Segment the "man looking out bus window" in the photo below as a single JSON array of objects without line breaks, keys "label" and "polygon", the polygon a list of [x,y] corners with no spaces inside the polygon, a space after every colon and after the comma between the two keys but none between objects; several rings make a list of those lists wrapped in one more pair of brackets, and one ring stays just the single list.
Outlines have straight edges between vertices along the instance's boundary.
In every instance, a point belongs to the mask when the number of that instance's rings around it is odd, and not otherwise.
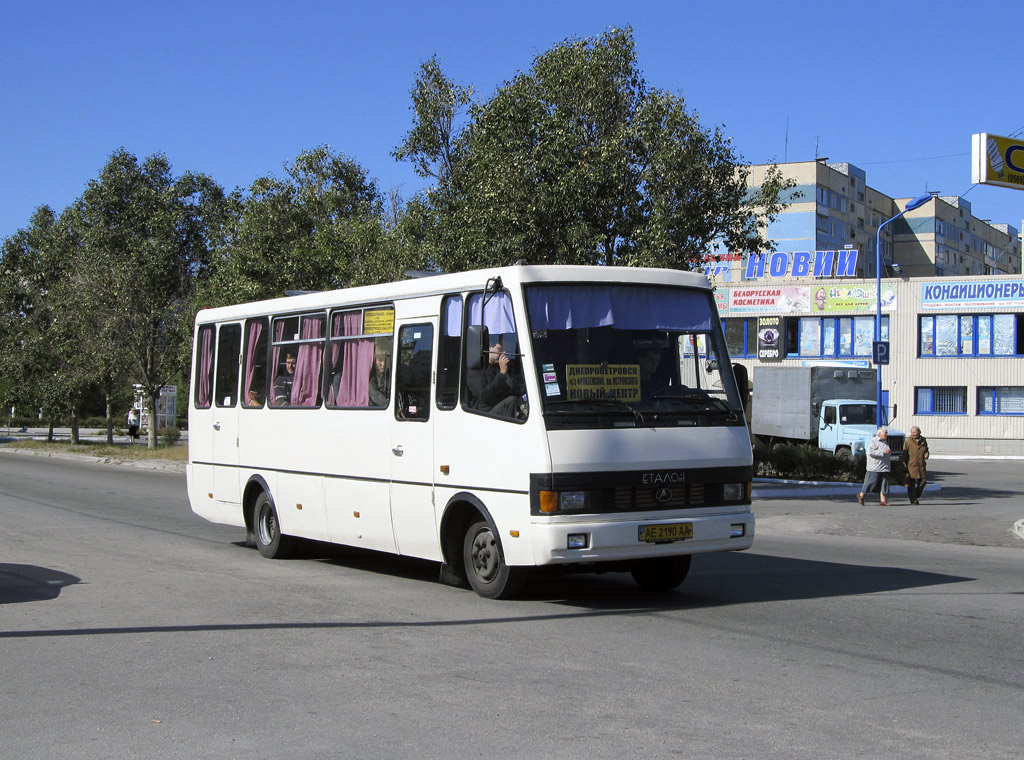
[{"label": "man looking out bus window", "polygon": [[497,337],[493,344],[489,347],[487,364],[481,369],[471,370],[467,373],[467,383],[469,390],[469,404],[470,408],[509,418],[521,418],[520,409],[526,389],[522,374],[510,371],[511,358],[504,351],[501,338]]},{"label": "man looking out bus window", "polygon": [[292,389],[296,367],[296,353],[286,352],[285,368],[285,372],[276,377],[274,383],[274,400],[276,405],[285,405],[290,403]]}]

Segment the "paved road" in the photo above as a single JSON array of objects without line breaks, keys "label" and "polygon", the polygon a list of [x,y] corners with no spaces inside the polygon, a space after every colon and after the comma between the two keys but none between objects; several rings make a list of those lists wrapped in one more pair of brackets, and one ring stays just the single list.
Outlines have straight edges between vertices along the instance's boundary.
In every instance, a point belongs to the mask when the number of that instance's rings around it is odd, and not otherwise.
[{"label": "paved road", "polygon": [[754,493],[762,495],[755,508],[761,533],[769,527],[790,532],[903,539],[1024,549],[1024,541],[1013,532],[1013,523],[1024,518],[1024,505],[1020,474],[1024,461],[936,458],[929,462],[930,485],[917,506],[910,505],[905,487],[894,487],[891,492],[891,507],[883,507],[869,497],[862,508],[856,501],[859,485],[812,485],[759,483]]},{"label": "paved road", "polygon": [[[991,758],[1020,758],[1020,717],[1024,712],[1024,666],[1019,655],[1024,577],[1021,548],[815,532],[813,521],[828,513],[881,514],[840,500],[764,501],[758,537],[751,552],[700,557],[682,591],[665,597],[642,594],[620,575],[537,577],[519,602],[493,602],[435,583],[435,565],[353,551],[313,549],[298,561],[272,562],[239,545],[239,530],[205,523],[188,512],[182,475],[0,453],[0,758],[522,757]],[[1001,487],[977,497],[980,487],[946,505],[981,517],[1002,509]],[[911,511],[897,507],[867,525]]]}]

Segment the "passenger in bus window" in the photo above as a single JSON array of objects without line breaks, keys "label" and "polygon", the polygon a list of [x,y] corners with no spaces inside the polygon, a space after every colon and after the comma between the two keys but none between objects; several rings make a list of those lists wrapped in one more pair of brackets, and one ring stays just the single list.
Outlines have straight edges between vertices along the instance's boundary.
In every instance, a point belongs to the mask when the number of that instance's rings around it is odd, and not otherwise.
[{"label": "passenger in bus window", "polygon": [[296,353],[288,352],[286,356],[284,372],[276,377],[274,383],[274,400],[276,405],[285,405],[290,403],[292,388],[294,381],[294,377],[296,366]]},{"label": "passenger in bus window", "polygon": [[467,373],[467,384],[469,391],[469,404],[470,408],[500,416],[521,419],[520,406],[524,403],[525,383],[521,374],[511,370],[512,359],[504,352],[501,339],[499,336],[489,348],[487,364],[481,369],[471,370]]},{"label": "passenger in bus window", "polygon": [[390,376],[389,353],[386,347],[379,346],[375,349],[374,362],[370,372],[369,391],[369,406],[384,407],[390,403]]}]

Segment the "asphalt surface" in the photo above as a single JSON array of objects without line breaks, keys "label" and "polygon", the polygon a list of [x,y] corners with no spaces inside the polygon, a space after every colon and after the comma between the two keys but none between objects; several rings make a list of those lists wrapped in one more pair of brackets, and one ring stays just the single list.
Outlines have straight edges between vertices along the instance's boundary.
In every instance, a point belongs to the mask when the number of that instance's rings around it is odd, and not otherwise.
[{"label": "asphalt surface", "polygon": [[[671,595],[644,594],[626,573],[594,575],[537,574],[516,601],[496,602],[437,582],[437,564],[365,551],[314,545],[292,561],[270,561],[241,544],[241,529],[204,522],[189,511],[182,474],[20,455],[0,446],[0,760],[104,758],[477,757],[619,760],[626,757],[960,760],[1020,758],[1019,723],[1024,710],[1024,665],[1018,655],[1024,581],[1021,547],[962,545],[1001,540],[1007,515],[1018,509],[1015,462],[937,462],[932,475],[942,488],[913,509],[893,494],[894,507],[860,506],[851,496],[787,497],[794,484],[765,484],[778,498],[754,500],[760,523],[752,550],[699,556],[686,583]],[[931,523],[943,526],[921,540],[909,529]]]},{"label": "asphalt surface", "polygon": [[[862,507],[855,500],[861,484],[820,481],[796,481],[755,478],[753,494],[758,533],[770,528],[809,533],[917,540],[970,545],[1024,548],[1024,501],[1021,497],[1018,472],[1024,460],[1009,458],[975,458],[934,456],[929,461],[929,481],[919,505],[911,505],[904,486],[892,486],[889,498],[891,506],[883,508],[875,495],[868,495]],[[60,456],[94,462],[184,473],[185,465],[180,461],[102,457],[86,454],[51,453],[6,448],[3,444],[21,438],[45,439],[46,430],[32,428],[28,432],[0,434],[0,452],[16,452],[38,456]],[[84,429],[81,433],[84,440],[106,440],[103,431]],[[70,433],[68,429],[57,429],[56,440],[68,440]],[[126,436],[114,441],[127,442]]]}]

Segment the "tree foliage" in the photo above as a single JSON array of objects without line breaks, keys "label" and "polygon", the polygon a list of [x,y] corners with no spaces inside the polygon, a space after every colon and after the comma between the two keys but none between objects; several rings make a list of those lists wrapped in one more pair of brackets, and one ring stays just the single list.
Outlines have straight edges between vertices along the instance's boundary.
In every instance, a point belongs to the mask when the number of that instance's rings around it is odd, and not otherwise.
[{"label": "tree foliage", "polygon": [[[133,383],[141,386],[155,411],[162,386],[181,373],[182,346],[191,342],[191,303],[197,283],[208,275],[211,233],[222,225],[227,210],[223,190],[206,175],[187,173],[175,179],[166,157],[157,154],[142,161],[123,149],[115,152],[75,206],[82,241],[73,267],[83,318],[95,335],[91,363],[97,383],[108,377],[113,382],[126,376]],[[156,447],[157,425],[149,425],[149,447]]]},{"label": "tree foliage", "polygon": [[300,153],[294,162],[285,165],[285,178],[261,177],[252,184],[246,196],[237,193],[232,200],[234,211],[217,252],[214,272],[204,296],[209,303],[218,304],[242,302],[282,296],[289,290],[320,290],[377,282],[401,276],[393,270],[393,250],[388,239],[384,200],[364,169],[344,155],[334,154],[326,146]]},{"label": "tree foliage", "polygon": [[68,276],[68,265],[78,240],[73,214],[66,212],[59,217],[46,205],[35,212],[29,225],[3,242],[3,274],[0,296],[3,323],[2,333],[5,343],[0,373],[6,377],[11,388],[7,402],[26,409],[39,409],[47,420],[57,416],[76,418],[79,405],[90,384],[89,369],[81,360],[80,346],[90,338],[81,329]]},{"label": "tree foliage", "polygon": [[439,183],[410,206],[411,225],[438,268],[454,270],[526,260],[532,263],[567,263],[692,268],[717,244],[742,253],[770,249],[764,230],[781,208],[779,192],[789,186],[776,171],[756,192],[747,187],[748,171],[720,127],[705,129],[687,109],[681,97],[648,86],[638,68],[632,34],[628,28],[585,40],[569,39],[537,57],[529,72],[517,74],[488,100],[469,104],[469,123],[456,134],[451,129],[454,116],[472,92],[445,78],[434,58],[423,65],[413,90],[414,126],[394,155],[413,163],[421,175],[437,177]]}]

